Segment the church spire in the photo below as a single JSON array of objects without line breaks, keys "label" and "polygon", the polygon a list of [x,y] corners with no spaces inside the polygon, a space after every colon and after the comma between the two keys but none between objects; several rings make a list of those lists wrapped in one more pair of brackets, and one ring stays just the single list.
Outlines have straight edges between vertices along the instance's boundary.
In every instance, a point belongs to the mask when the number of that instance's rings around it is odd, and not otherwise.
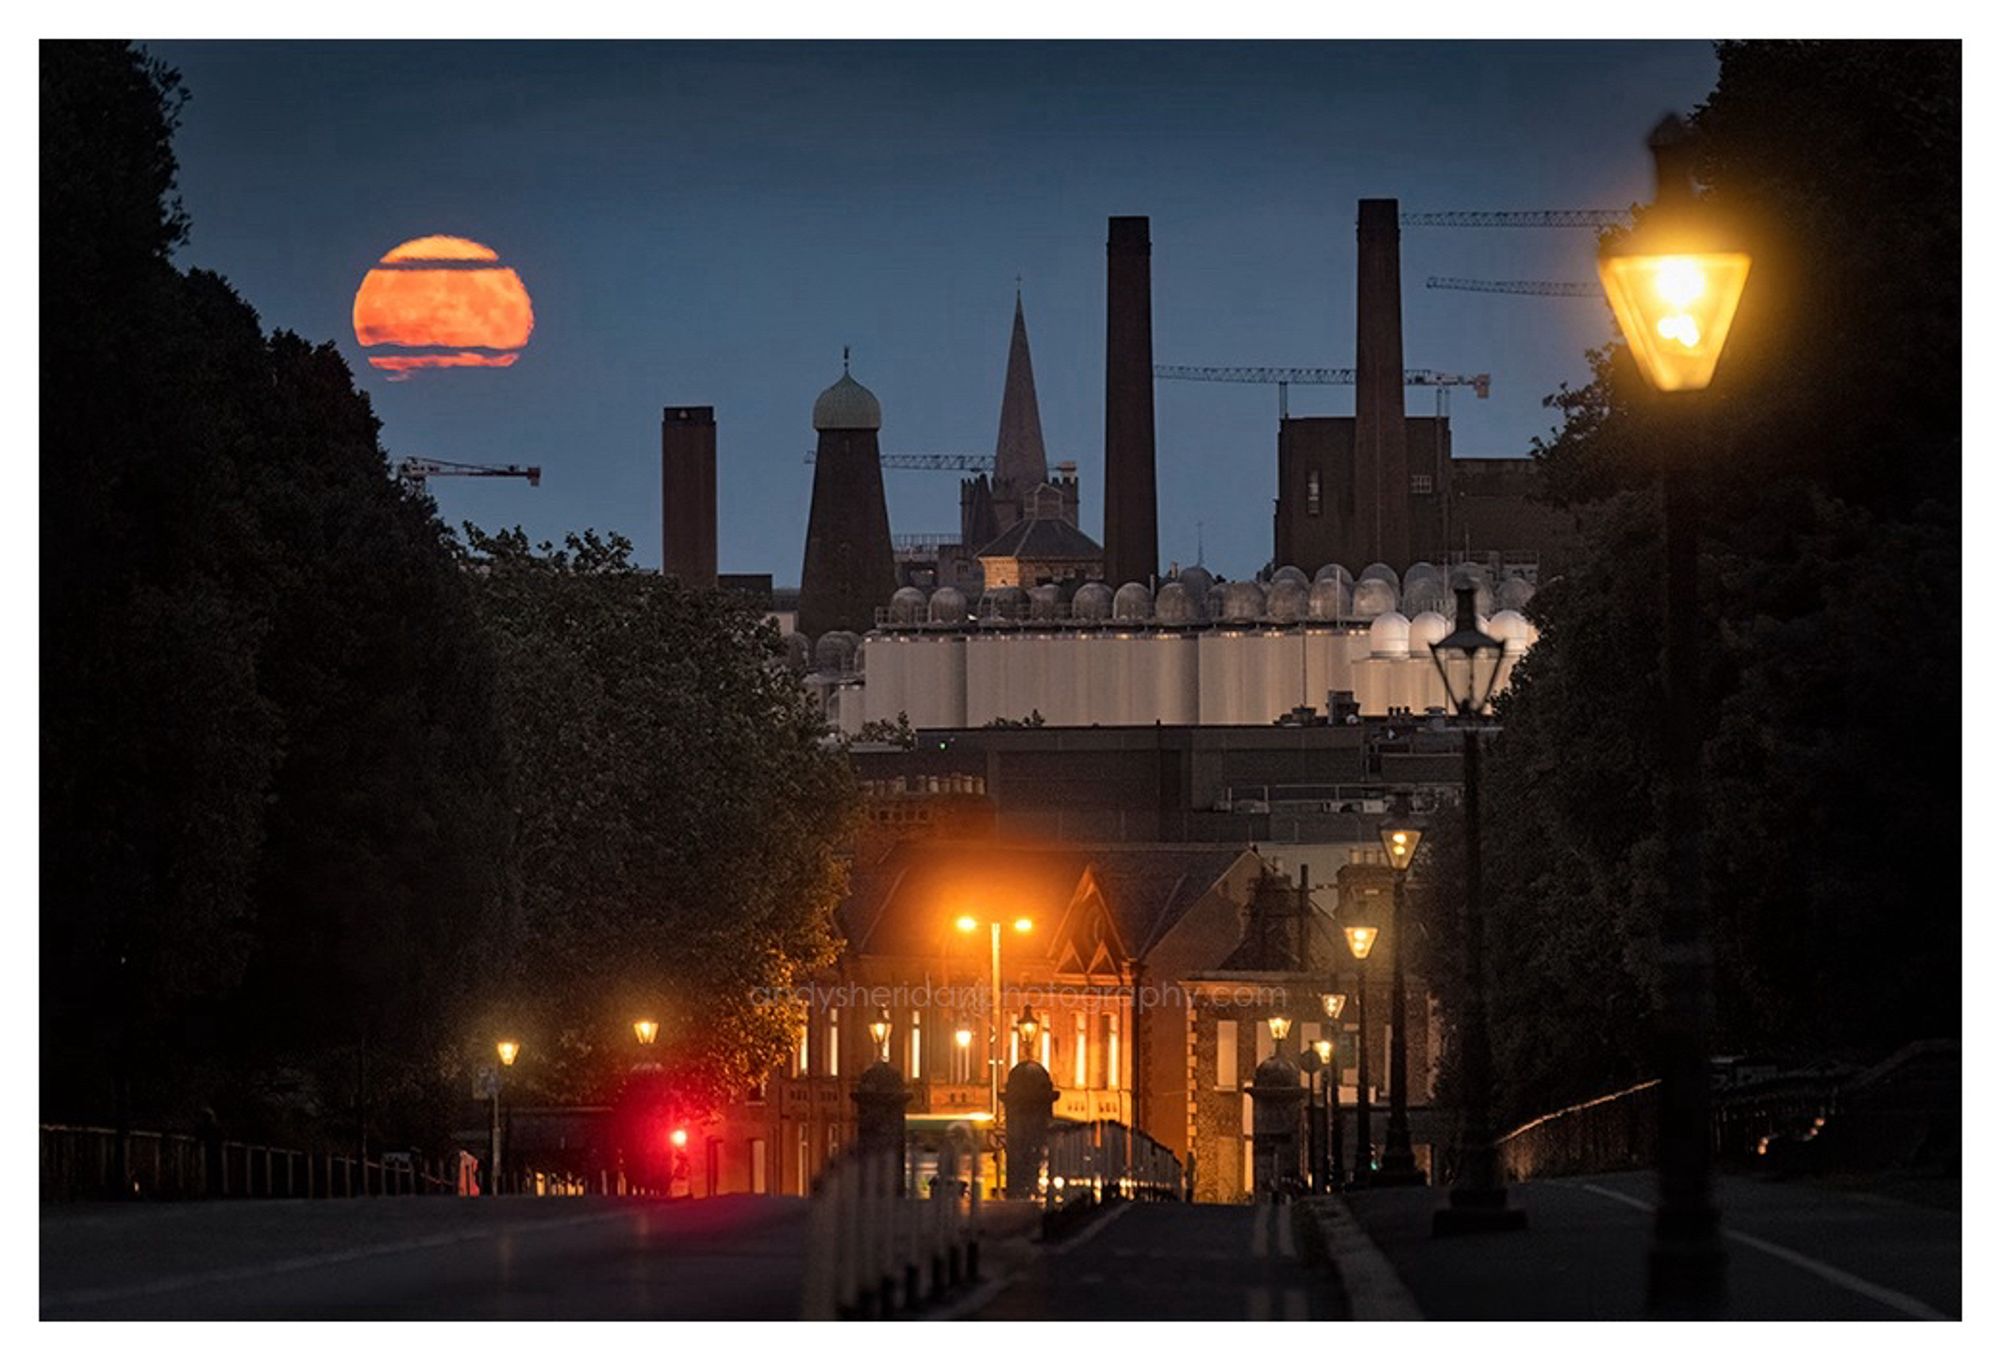
[{"label": "church spire", "polygon": [[996,449],[995,484],[996,496],[1024,497],[1049,477],[1018,278],[1017,292]]}]

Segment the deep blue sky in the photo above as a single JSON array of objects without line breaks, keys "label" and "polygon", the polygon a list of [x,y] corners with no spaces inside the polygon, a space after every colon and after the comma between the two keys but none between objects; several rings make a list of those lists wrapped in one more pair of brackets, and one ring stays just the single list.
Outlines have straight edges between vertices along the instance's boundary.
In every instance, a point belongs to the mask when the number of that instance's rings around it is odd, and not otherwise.
[{"label": "deep blue sky", "polygon": [[[273,326],[338,341],[377,405],[390,454],[542,464],[544,482],[434,482],[444,516],[550,535],[586,526],[625,532],[645,565],[659,562],[658,422],[662,404],[714,404],[719,419],[720,567],[797,583],[810,489],[810,404],[852,344],[855,373],[882,399],[885,451],[992,451],[1016,274],[1022,277],[1049,455],[1081,464],[1084,528],[1100,526],[1105,217],[1152,216],[1156,360],[1162,363],[1351,365],[1355,199],[1391,195],[1411,209],[1623,206],[1651,194],[1643,136],[1662,112],[1699,103],[1716,72],[1706,43],[832,44],[363,44],[162,42],[152,50],[180,68],[193,95],[176,145],[194,234],[179,259],[223,272]],[[1458,453],[1519,456],[1551,423],[1541,397],[1585,374],[1583,355],[1612,325],[1599,303],[1426,291],[1425,276],[1592,279],[1589,232],[1409,229],[1403,243],[1407,364],[1494,376],[1493,398],[1452,405]],[[433,232],[476,237],[519,269],[536,302],[537,333],[514,369],[421,374],[397,384],[366,367],[349,324],[352,294],[372,261],[398,241]],[[1200,520],[1210,566],[1247,575],[1270,555],[1276,395],[1264,387],[1160,383],[1157,404],[1162,559],[1192,560]],[[956,531],[957,480],[949,473],[889,473],[890,516],[896,532]],[[1294,414],[1351,412],[1351,388],[1295,389]],[[1431,393],[1411,390],[1411,411],[1430,411]]]}]

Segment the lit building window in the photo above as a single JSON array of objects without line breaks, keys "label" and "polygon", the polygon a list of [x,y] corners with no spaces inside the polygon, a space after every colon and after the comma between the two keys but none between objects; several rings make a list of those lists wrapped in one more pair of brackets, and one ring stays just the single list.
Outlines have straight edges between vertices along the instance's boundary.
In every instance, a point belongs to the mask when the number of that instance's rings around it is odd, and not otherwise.
[{"label": "lit building window", "polygon": [[827,1015],[825,1074],[830,1077],[839,1077],[840,1042],[839,1013],[838,1008],[829,1008]]},{"label": "lit building window", "polygon": [[1119,1017],[1115,1013],[1104,1016],[1105,1026],[1104,1050],[1105,1054],[1105,1079],[1103,1084],[1106,1089],[1118,1089],[1122,1084],[1122,1074],[1120,1060],[1120,1038]]},{"label": "lit building window", "polygon": [[1040,1038],[1040,1063],[1045,1069],[1053,1071],[1054,1055],[1053,1035],[1050,1028],[1046,1023],[1041,1027]]},{"label": "lit building window", "polygon": [[1216,1027],[1217,1054],[1215,1083],[1218,1089],[1234,1089],[1238,1086],[1237,1037],[1237,1022],[1232,1020],[1219,1020]]},{"label": "lit building window", "polygon": [[1078,1011],[1074,1017],[1073,1085],[1080,1089],[1089,1086],[1088,1055],[1088,1035],[1089,1015]]},{"label": "lit building window", "polygon": [[1318,516],[1321,512],[1321,482],[1320,473],[1316,468],[1307,472],[1306,511],[1309,516]]},{"label": "lit building window", "polygon": [[791,1068],[791,1076],[798,1077],[806,1075],[809,1070],[809,1053],[808,1040],[810,1026],[806,1025],[801,1027],[798,1033],[795,1050],[792,1055]]},{"label": "lit building window", "polygon": [[922,1015],[920,1011],[911,1011],[908,1035],[908,1076],[912,1081],[921,1078],[923,1070],[923,1040]]}]

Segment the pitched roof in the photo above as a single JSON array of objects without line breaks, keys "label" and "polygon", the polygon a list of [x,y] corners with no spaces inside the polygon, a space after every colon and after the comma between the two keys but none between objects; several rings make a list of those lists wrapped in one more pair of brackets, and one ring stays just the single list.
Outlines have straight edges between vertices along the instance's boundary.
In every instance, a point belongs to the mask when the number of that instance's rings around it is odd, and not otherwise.
[{"label": "pitched roof", "polygon": [[1102,561],[1103,547],[1066,520],[1055,518],[1025,518],[1017,521],[976,553],[977,558],[1010,558],[1014,559]]},{"label": "pitched roof", "polygon": [[1021,297],[1017,294],[996,447],[994,485],[1020,495],[1047,480],[1048,471]]}]

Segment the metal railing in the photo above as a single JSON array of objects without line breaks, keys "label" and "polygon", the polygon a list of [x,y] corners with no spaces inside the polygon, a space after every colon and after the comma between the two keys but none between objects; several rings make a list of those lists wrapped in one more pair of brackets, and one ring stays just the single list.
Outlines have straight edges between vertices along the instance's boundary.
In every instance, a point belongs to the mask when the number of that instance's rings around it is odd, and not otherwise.
[{"label": "metal railing", "polygon": [[970,1149],[969,1176],[941,1175],[929,1197],[906,1195],[903,1160],[896,1150],[863,1151],[856,1148],[830,1162],[815,1184],[809,1213],[803,1315],[808,1320],[878,1317],[917,1311],[978,1275],[979,1152]]},{"label": "metal railing", "polygon": [[1509,1181],[1627,1169],[1653,1165],[1656,1145],[1659,1082],[1654,1080],[1543,1115],[1503,1135],[1496,1144],[1503,1172]]},{"label": "metal railing", "polygon": [[179,1199],[229,1197],[252,1198],[308,1198],[456,1193],[457,1179],[446,1174],[450,1163],[416,1156],[388,1155],[378,1160],[265,1145],[135,1130],[122,1135],[115,1129],[85,1126],[43,1125],[40,1130],[41,1198],[46,1201],[116,1198]]},{"label": "metal railing", "polygon": [[1146,1134],[1117,1121],[1097,1121],[1056,1127],[1050,1131],[1045,1163],[1039,1179],[1045,1210],[1053,1212],[1085,1199],[1100,1203],[1107,1199],[1178,1199],[1184,1191],[1181,1161],[1168,1149]]}]

